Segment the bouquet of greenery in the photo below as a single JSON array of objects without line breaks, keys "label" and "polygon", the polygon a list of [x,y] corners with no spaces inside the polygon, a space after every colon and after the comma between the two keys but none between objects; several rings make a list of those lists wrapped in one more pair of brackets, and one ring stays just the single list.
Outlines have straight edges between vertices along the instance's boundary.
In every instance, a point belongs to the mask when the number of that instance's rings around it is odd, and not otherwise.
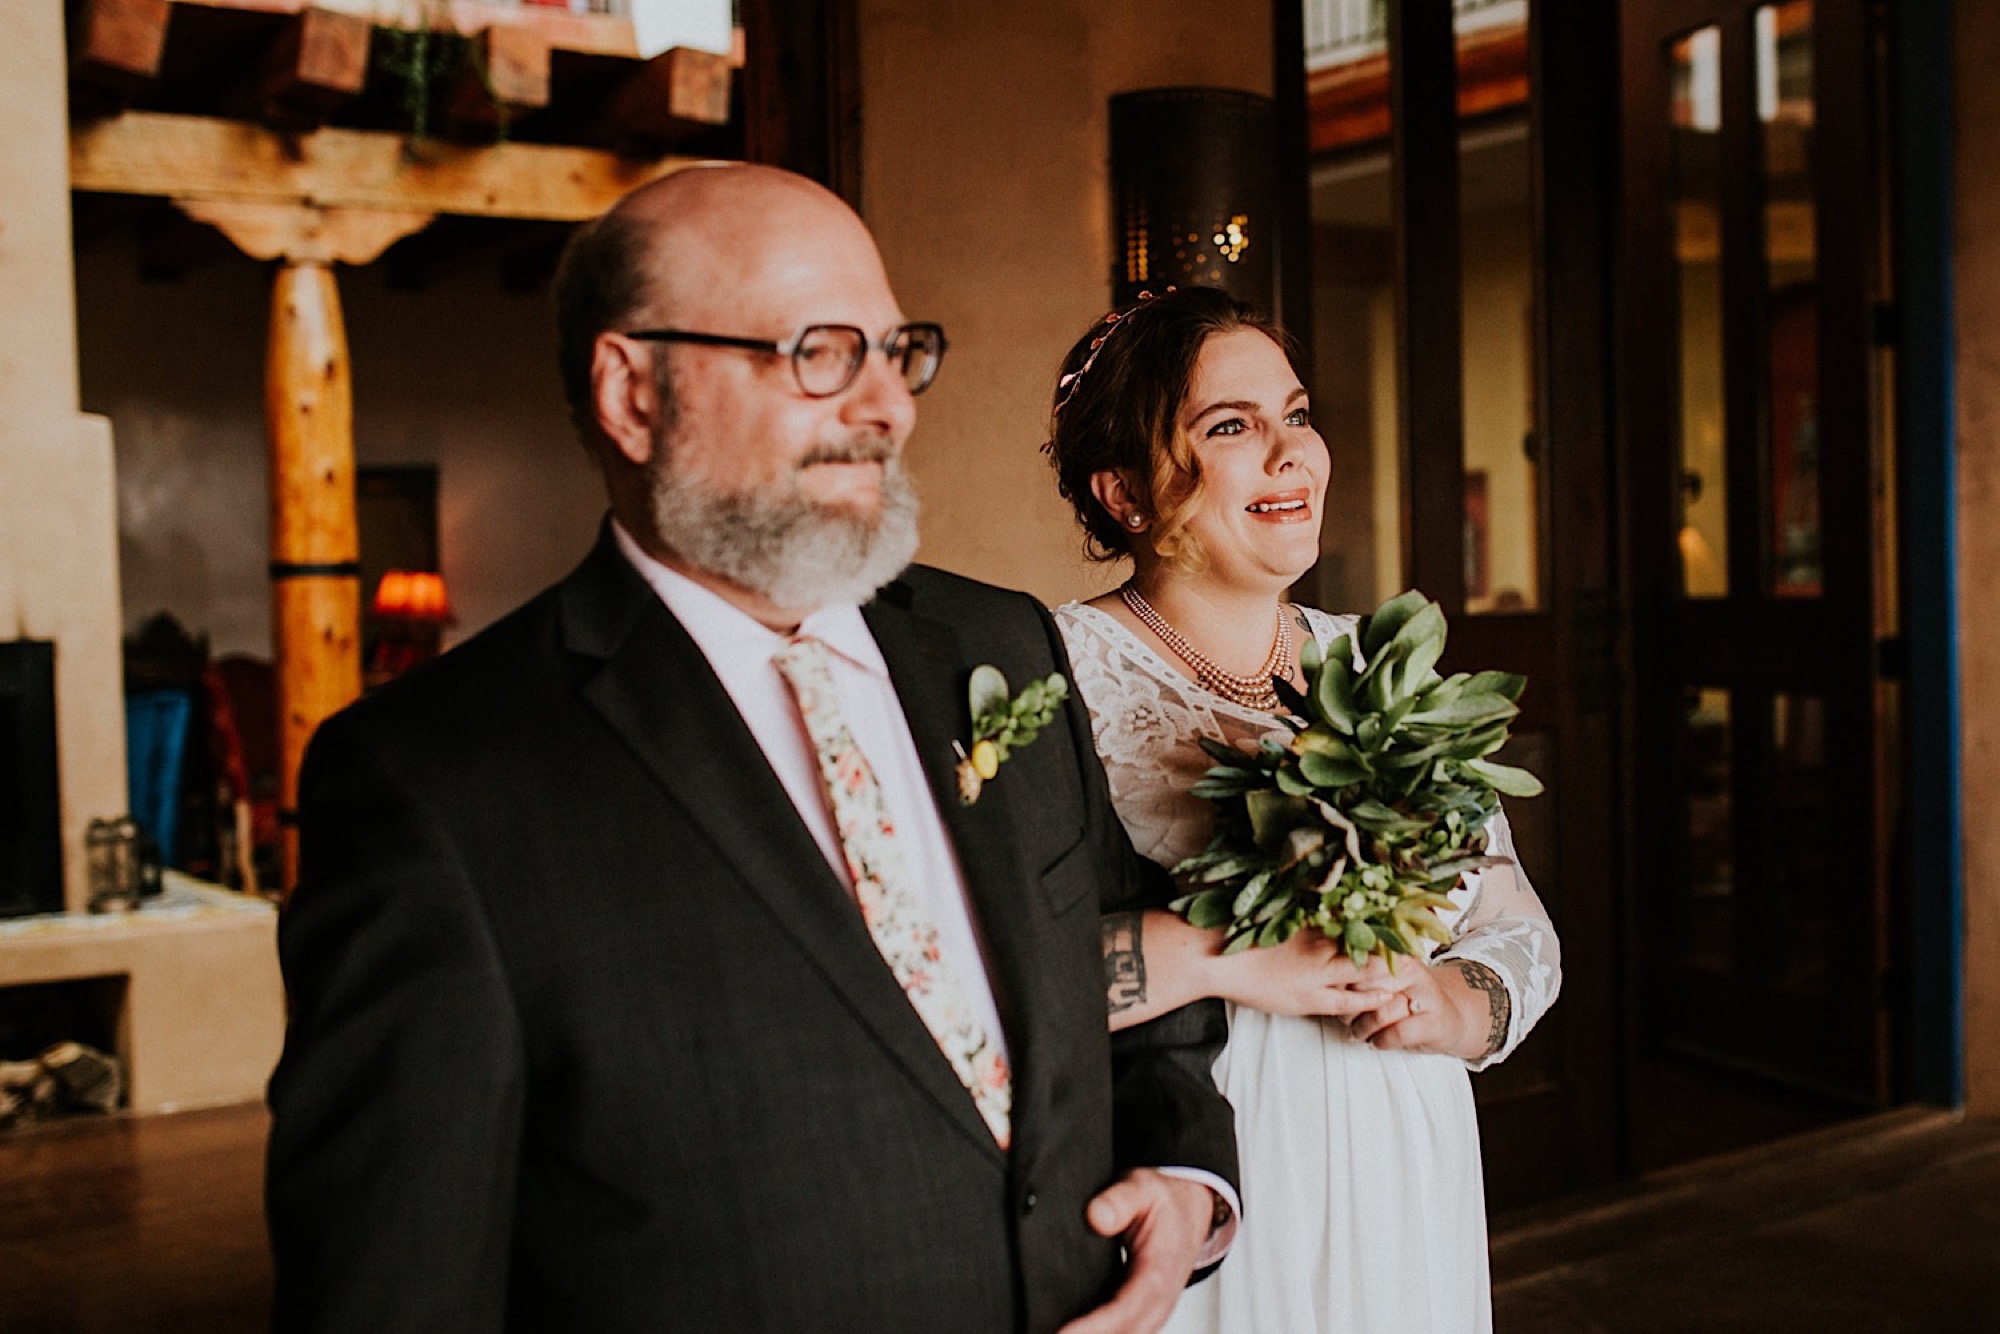
[{"label": "bouquet of greenery", "polygon": [[1189,892],[1171,905],[1197,927],[1226,927],[1225,952],[1282,943],[1304,926],[1317,927],[1355,959],[1417,953],[1422,937],[1448,944],[1450,934],[1436,915],[1463,874],[1504,860],[1486,855],[1486,831],[1503,795],[1528,798],[1543,790],[1533,774],[1486,758],[1504,744],[1526,678],[1497,671],[1441,677],[1435,670],[1446,640],[1446,620],[1437,605],[1411,590],[1385,603],[1359,625],[1360,650],[1344,635],[1323,656],[1309,639],[1300,655],[1308,687],[1305,694],[1278,680],[1292,735],[1288,746],[1265,739],[1252,754],[1204,737],[1199,743],[1217,762],[1191,790],[1219,805],[1215,834],[1207,849],[1174,868]]}]

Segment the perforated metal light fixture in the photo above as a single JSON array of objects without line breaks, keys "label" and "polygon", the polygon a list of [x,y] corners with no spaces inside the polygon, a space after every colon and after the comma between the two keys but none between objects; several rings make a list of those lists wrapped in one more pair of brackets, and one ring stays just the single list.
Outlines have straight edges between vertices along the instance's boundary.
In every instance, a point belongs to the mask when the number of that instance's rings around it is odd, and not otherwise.
[{"label": "perforated metal light fixture", "polygon": [[1188,87],[1138,90],[1110,98],[1111,167],[1118,252],[1113,261],[1113,304],[1126,305],[1142,291],[1199,284],[1218,287],[1265,312],[1274,309],[1277,184],[1273,102],[1267,97],[1238,90]]}]

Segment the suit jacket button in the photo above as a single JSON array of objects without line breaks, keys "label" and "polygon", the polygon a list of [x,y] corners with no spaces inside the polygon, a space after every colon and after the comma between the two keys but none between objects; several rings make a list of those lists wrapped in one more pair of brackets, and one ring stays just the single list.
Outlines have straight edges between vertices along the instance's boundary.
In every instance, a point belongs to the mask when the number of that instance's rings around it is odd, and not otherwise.
[{"label": "suit jacket button", "polygon": [[1038,1202],[1038,1198],[1034,1190],[1028,1190],[1021,1199],[1021,1212],[1024,1217],[1033,1212]]}]

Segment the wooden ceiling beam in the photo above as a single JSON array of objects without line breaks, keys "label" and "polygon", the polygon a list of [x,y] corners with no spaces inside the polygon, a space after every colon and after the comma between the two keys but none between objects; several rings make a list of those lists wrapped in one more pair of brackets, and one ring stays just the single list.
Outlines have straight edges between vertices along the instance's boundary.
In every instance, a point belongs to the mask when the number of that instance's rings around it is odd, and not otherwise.
[{"label": "wooden ceiling beam", "polygon": [[171,7],[168,0],[77,0],[69,19],[71,74],[76,80],[120,95],[131,96],[157,75],[165,45]]},{"label": "wooden ceiling beam", "polygon": [[260,64],[249,95],[241,100],[239,111],[270,123],[298,128],[323,124],[341,108],[364,91],[368,74],[372,25],[367,19],[332,9],[309,7],[290,17]]},{"label": "wooden ceiling beam", "polygon": [[694,164],[698,159],[676,156],[643,161],[594,149],[515,143],[466,148],[428,140],[417,153],[405,135],[326,128],[303,134],[287,134],[244,123],[199,117],[134,112],[71,129],[71,188],[78,190],[150,195],[184,201],[213,200],[567,221],[590,219],[638,184]]},{"label": "wooden ceiling beam", "polygon": [[530,29],[496,25],[475,34],[471,67],[463,71],[449,95],[448,116],[455,124],[491,127],[549,105],[551,82],[551,49],[545,37]]},{"label": "wooden ceiling beam", "polygon": [[[432,0],[422,5],[408,5],[403,11],[431,28],[471,35],[490,28],[501,27],[536,33],[549,46],[589,53],[639,60],[640,56],[635,31],[629,18],[604,14],[574,14],[561,9],[537,5],[503,6],[484,0]],[[152,0],[164,7],[170,5],[188,9],[228,10],[264,14],[294,14],[313,7],[315,0]],[[373,14],[356,15],[376,26],[396,26],[400,11],[384,5]]]},{"label": "wooden ceiling beam", "polygon": [[692,135],[729,122],[732,67],[729,57],[677,47],[660,54],[630,72],[605,106],[591,137],[598,142],[656,150],[682,141]]}]

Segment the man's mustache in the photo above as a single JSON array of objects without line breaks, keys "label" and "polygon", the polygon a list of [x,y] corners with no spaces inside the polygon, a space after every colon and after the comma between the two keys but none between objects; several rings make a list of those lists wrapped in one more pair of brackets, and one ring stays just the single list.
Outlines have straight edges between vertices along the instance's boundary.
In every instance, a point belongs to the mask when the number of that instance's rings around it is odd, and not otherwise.
[{"label": "man's mustache", "polygon": [[863,439],[816,447],[801,458],[797,466],[802,469],[821,464],[856,463],[888,463],[897,455],[897,449],[891,441],[877,439]]}]

